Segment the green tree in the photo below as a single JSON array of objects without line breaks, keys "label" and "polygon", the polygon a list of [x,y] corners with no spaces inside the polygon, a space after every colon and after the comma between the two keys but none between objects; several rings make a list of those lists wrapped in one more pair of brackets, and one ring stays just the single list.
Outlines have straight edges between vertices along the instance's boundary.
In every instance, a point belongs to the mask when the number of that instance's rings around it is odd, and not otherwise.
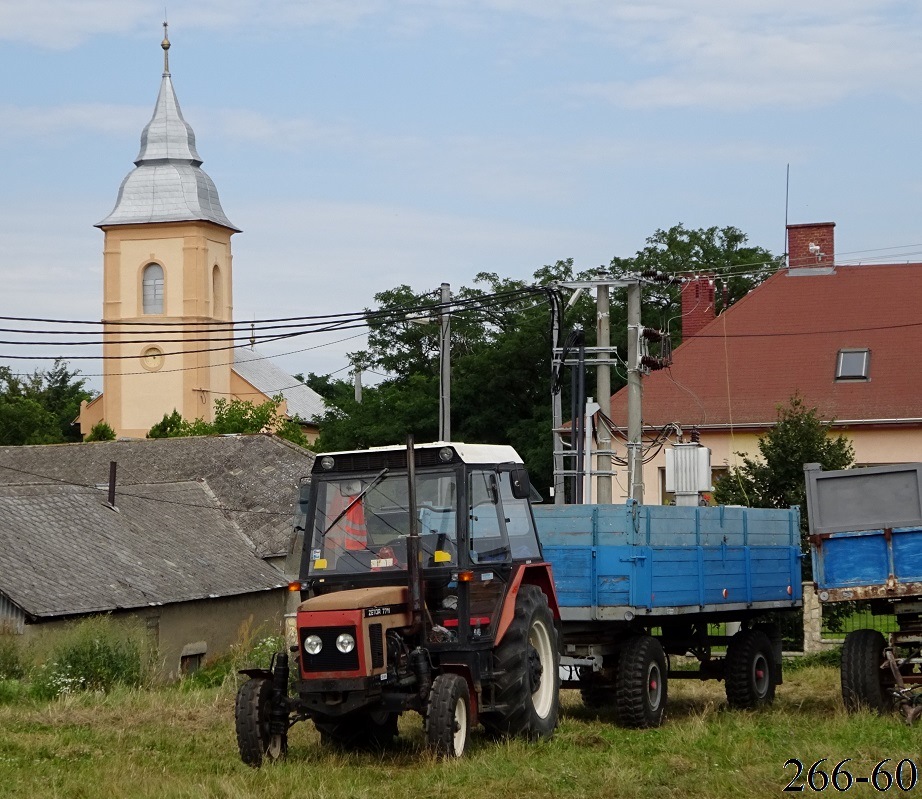
[{"label": "green tree", "polygon": [[[536,487],[551,483],[550,378],[552,344],[547,293],[533,287],[575,278],[572,261],[561,261],[536,271],[533,281],[504,279],[493,273],[478,273],[474,286],[457,289],[453,299],[465,305],[451,314],[452,439],[482,443],[511,443],[525,459]],[[376,294],[379,306],[367,314],[370,329],[368,352],[352,354],[353,361],[390,374],[377,385],[363,388],[363,403],[356,403],[351,382],[309,374],[305,381],[325,399],[330,409],[319,421],[321,432],[317,447],[322,451],[401,443],[411,431],[418,441],[434,440],[438,437],[439,357],[438,291],[415,294],[408,286]],[[594,339],[594,303],[584,297],[569,313],[564,324],[581,323],[589,328],[590,344]],[[430,324],[419,324],[419,317],[432,319]]]},{"label": "green tree", "polygon": [[[689,230],[680,224],[652,234],[644,248],[630,258],[614,258],[605,270],[576,273],[571,259],[537,269],[531,281],[510,279],[486,272],[477,275],[472,286],[457,289],[453,299],[466,305],[451,315],[451,366],[452,438],[474,442],[513,444],[523,457],[536,487],[552,484],[550,382],[552,343],[548,297],[539,288],[576,279],[586,280],[609,268],[618,276],[653,270],[677,276],[706,271],[718,275],[728,289],[719,293],[719,307],[737,300],[777,268],[779,261],[766,250],[748,245],[746,236],[734,227]],[[405,284],[375,295],[376,308],[367,310],[368,352],[352,354],[352,361],[387,375],[378,385],[364,387],[362,404],[355,403],[352,382],[309,374],[305,381],[325,399],[330,410],[319,421],[321,433],[317,446],[320,451],[400,443],[411,430],[419,442],[437,437],[440,363],[439,291],[417,292]],[[644,286],[643,324],[667,330],[680,313],[680,289],[677,285]],[[595,297],[584,295],[565,311],[560,330],[564,335],[577,325],[584,329],[586,347],[595,346],[596,328]],[[619,290],[611,298],[611,342],[624,359],[627,355],[626,291]],[[626,375],[616,368],[611,375],[612,392],[624,386]],[[587,393],[596,397],[594,368],[587,369]],[[570,380],[563,380],[563,408],[569,408]]]},{"label": "green tree", "polygon": [[24,378],[15,374],[7,367],[0,367],[0,444],[11,445],[56,443],[81,440],[79,430],[74,423],[79,414],[81,401],[91,399],[93,395],[84,388],[85,379],[78,379],[79,372],[70,370],[62,359],[57,359],[49,370],[38,370]]},{"label": "green tree", "polygon": [[807,530],[806,488],[803,465],[812,462],[819,463],[827,470],[850,468],[854,461],[854,450],[846,436],[830,434],[830,425],[819,418],[816,408],[807,408],[801,396],[792,396],[787,407],[779,406],[777,423],[770,428],[758,439],[759,459],[738,453],[742,458],[742,466],[732,468],[727,475],[715,484],[714,498],[720,504],[736,504],[754,507],[769,507],[784,508],[796,505],[801,508],[803,530]]},{"label": "green tree", "polygon": [[35,400],[26,397],[0,394],[0,445],[9,446],[59,443],[62,439],[58,419]]},{"label": "green tree", "polygon": [[217,399],[215,403],[214,419],[211,423],[199,418],[191,421],[184,419],[175,409],[171,414],[167,414],[147,432],[147,438],[163,438],[226,434],[249,434],[269,432],[306,448],[308,443],[297,421],[286,417],[279,411],[284,397],[277,396],[258,405],[250,401]]},{"label": "green tree", "polygon": [[[629,258],[612,258],[611,267],[615,274],[659,272],[677,279],[687,275],[702,274],[714,275],[718,284],[715,294],[715,311],[719,313],[743,297],[783,265],[783,260],[764,248],[748,244],[748,236],[733,226],[687,229],[680,223],[666,230],[659,229],[647,239],[644,247]],[[644,317],[646,325],[670,329],[670,322],[680,316],[681,304],[679,282],[665,285],[649,286],[644,289]],[[681,329],[671,330],[677,346],[681,337]],[[617,326],[613,315],[613,330]]]}]

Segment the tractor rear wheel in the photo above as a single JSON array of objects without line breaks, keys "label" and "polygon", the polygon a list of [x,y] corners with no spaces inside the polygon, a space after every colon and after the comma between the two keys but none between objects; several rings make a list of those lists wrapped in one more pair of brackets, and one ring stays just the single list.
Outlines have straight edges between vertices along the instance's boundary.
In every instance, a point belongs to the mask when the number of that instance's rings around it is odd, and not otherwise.
[{"label": "tractor rear wheel", "polygon": [[266,761],[272,762],[284,759],[287,753],[287,733],[283,734],[271,735],[269,731],[269,719],[273,694],[272,681],[265,677],[254,677],[247,680],[240,688],[237,695],[235,707],[235,723],[238,746],[242,761],[256,769]]},{"label": "tractor rear wheel", "polygon": [[727,650],[725,672],[725,688],[729,706],[740,709],[749,709],[771,704],[775,695],[776,680],[773,649],[769,638],[762,630],[751,629],[738,631],[731,639]]},{"label": "tractor rear wheel", "polygon": [[882,714],[892,710],[894,706],[891,695],[894,679],[889,668],[881,668],[885,661],[884,650],[887,645],[883,635],[875,630],[861,629],[848,633],[844,642],[841,655],[841,688],[844,705],[849,712],[854,712],[862,708],[870,709]]},{"label": "tractor rear wheel", "polygon": [[386,711],[361,711],[339,718],[321,720],[315,719],[315,725],[324,744],[345,749],[382,749],[388,747],[398,732],[397,726],[398,714]]},{"label": "tractor rear wheel", "polygon": [[439,756],[445,758],[457,758],[462,756],[465,750],[470,730],[470,696],[468,683],[462,676],[452,673],[447,673],[438,676],[434,681],[431,688],[425,722],[427,741],[431,749]]},{"label": "tractor rear wheel", "polygon": [[648,635],[636,635],[626,640],[621,649],[615,690],[616,710],[619,723],[630,728],[651,728],[661,726],[664,717],[668,692],[668,673],[664,651],[659,641]]},{"label": "tractor rear wheel", "polygon": [[503,638],[495,649],[493,658],[495,678],[493,695],[496,705],[501,709],[486,711],[481,714],[481,721],[486,729],[494,734],[525,737],[535,739],[551,736],[557,725],[559,706],[559,656],[556,631],[546,595],[537,586],[525,584],[520,587],[515,603],[514,617]]}]

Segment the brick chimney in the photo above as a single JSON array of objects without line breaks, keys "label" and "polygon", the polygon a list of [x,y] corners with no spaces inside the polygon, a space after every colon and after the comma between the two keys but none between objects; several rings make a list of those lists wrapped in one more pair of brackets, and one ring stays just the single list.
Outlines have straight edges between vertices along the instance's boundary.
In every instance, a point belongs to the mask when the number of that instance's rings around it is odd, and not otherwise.
[{"label": "brick chimney", "polygon": [[689,339],[715,318],[715,288],[713,276],[686,276],[681,288],[682,328],[683,341]]},{"label": "brick chimney", "polygon": [[831,222],[787,225],[788,255],[788,268],[833,267],[835,262],[834,251],[834,231],[835,223]]}]

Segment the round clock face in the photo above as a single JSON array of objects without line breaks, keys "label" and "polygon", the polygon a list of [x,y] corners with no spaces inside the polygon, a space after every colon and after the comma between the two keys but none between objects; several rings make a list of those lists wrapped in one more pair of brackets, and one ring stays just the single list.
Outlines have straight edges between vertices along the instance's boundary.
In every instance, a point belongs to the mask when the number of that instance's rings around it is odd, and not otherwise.
[{"label": "round clock face", "polygon": [[150,371],[157,371],[162,367],[164,359],[163,353],[158,347],[148,347],[141,353],[141,362],[143,367]]}]

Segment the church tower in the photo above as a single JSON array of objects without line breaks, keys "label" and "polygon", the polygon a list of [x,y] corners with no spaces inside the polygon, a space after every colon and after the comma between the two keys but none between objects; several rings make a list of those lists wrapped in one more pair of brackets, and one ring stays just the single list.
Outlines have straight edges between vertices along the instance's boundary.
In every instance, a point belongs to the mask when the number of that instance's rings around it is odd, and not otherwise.
[{"label": "church tower", "polygon": [[151,426],[176,409],[186,420],[213,419],[214,401],[221,396],[230,399],[233,361],[231,236],[238,231],[225,216],[213,180],[203,171],[192,128],[184,120],[172,84],[168,58],[170,44],[164,22],[164,72],[153,116],[142,132],[140,150],[133,169],[122,182],[113,212],[96,225],[105,232],[103,307],[104,337],[103,393],[81,409],[80,426],[85,436],[98,421],[106,421],[120,437],[144,437]]}]

